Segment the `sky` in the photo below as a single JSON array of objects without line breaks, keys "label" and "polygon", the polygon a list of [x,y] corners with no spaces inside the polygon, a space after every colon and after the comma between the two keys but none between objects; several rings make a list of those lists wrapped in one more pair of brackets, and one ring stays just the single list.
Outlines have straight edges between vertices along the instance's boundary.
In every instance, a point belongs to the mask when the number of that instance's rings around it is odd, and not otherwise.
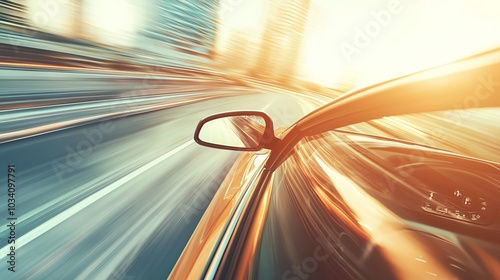
[{"label": "sky", "polygon": [[[303,78],[325,85],[331,85],[349,75],[358,75],[360,84],[370,84],[386,79],[409,73],[458,59],[477,52],[500,46],[500,0],[469,1],[463,0],[352,0],[347,1],[331,0],[312,0],[311,7],[299,64],[299,73]],[[222,34],[228,30],[244,32],[250,34],[257,38],[261,37],[262,25],[266,11],[266,2],[261,0],[223,0],[226,6],[221,30]]]},{"label": "sky", "polygon": [[[467,0],[312,0],[300,55],[298,73],[303,79],[329,86],[349,76],[356,76],[361,84],[370,84],[451,61],[485,50],[500,46],[500,1],[496,0],[471,1]],[[88,35],[101,42],[114,45],[132,46],[138,42],[137,35],[140,29],[151,23],[147,18],[155,2],[146,0],[86,0],[85,8],[81,10],[81,19],[91,31]],[[219,19],[218,49],[224,51],[230,46],[229,39],[234,34],[244,34],[250,42],[257,44],[261,38],[271,2],[276,4],[290,0],[221,0]],[[32,15],[31,20],[37,27],[68,36],[73,32],[71,20],[77,0],[56,0],[46,1],[28,0],[28,7]]]}]

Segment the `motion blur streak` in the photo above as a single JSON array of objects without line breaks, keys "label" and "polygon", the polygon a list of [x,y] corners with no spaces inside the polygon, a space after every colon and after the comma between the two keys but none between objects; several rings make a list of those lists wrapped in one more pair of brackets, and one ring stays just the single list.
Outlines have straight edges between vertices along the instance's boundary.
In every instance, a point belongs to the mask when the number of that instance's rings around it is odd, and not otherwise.
[{"label": "motion blur streak", "polygon": [[[349,206],[349,210],[354,214],[356,222],[363,226],[362,229],[369,235],[368,240],[372,240],[373,244],[367,246],[379,246],[382,248],[384,255],[393,266],[400,269],[403,267],[403,271],[395,272],[402,278],[406,275],[416,275],[420,274],[420,267],[411,265],[403,266],[397,265],[401,259],[409,259],[413,256],[425,255],[432,256],[426,260],[430,263],[428,269],[441,277],[453,279],[454,275],[448,271],[434,258],[425,244],[419,244],[416,234],[406,230],[402,227],[393,221],[398,217],[394,214],[381,203],[368,194],[357,184],[347,177],[332,169],[319,158],[315,155],[315,160],[330,178],[333,184],[336,185],[340,196],[345,202]],[[363,253],[368,256],[367,252]]]},{"label": "motion blur streak", "polygon": [[[242,94],[228,94],[223,98],[201,100],[168,109],[104,120],[2,144],[0,155],[2,162],[14,159],[18,167],[19,185],[23,186],[18,192],[19,203],[18,234],[20,247],[18,253],[24,264],[19,264],[18,279],[41,279],[45,277],[89,279],[96,275],[103,278],[121,278],[125,276],[153,279],[163,279],[167,277],[197,223],[235,158],[237,153],[207,149],[194,145],[182,144],[191,143],[195,126],[201,118],[221,111],[252,108],[263,109],[273,117],[277,126],[289,124],[307,112],[301,108],[315,108],[315,104],[304,105],[299,97],[293,98],[276,92],[221,83],[217,85],[207,85],[203,91],[246,93]],[[0,278],[9,277],[3,269],[0,273]],[[64,115],[58,115],[52,121],[56,121]],[[6,228],[2,228],[0,234],[6,234]],[[5,199],[1,203],[6,208]],[[256,97],[267,102],[257,101]]]},{"label": "motion blur streak", "polygon": [[[16,204],[17,272],[13,274],[2,267],[0,279],[166,279],[218,188],[227,188],[223,195],[227,213],[240,196],[235,186],[250,181],[255,165],[223,182],[239,153],[204,148],[191,144],[194,130],[199,120],[213,114],[233,110],[262,110],[272,117],[275,127],[281,130],[306,114],[361,83],[397,75],[461,57],[475,51],[499,45],[500,17],[496,14],[500,4],[495,0],[481,0],[481,5],[466,1],[397,1],[376,37],[358,33],[379,21],[368,17],[387,15],[391,1],[383,0],[365,2],[304,0],[153,0],[0,0],[0,175],[5,175],[5,166],[16,165]],[[348,224],[350,228],[337,229],[341,232],[351,231],[362,237],[346,240],[360,246],[383,225],[391,225],[393,217],[382,208],[368,217],[361,217],[353,205],[331,202],[340,196],[350,203],[369,203],[361,193],[346,188],[337,193],[325,187],[331,181],[345,181],[341,174],[330,172],[331,178],[321,178],[324,185],[312,185],[299,178],[294,182],[286,182],[279,176],[273,177],[273,186],[265,196],[269,201],[268,209],[261,205],[259,219],[269,210],[265,228],[253,228],[255,232],[264,231],[262,243],[272,252],[287,252],[292,258],[274,259],[276,266],[261,269],[284,269],[275,273],[278,278],[293,264],[302,262],[300,250],[313,248],[318,244],[304,241],[303,227],[323,238],[329,237],[321,218],[333,214]],[[495,119],[500,119],[499,112],[486,109],[472,116],[442,113],[383,119],[345,128],[351,130],[419,141],[455,151],[462,147],[471,147],[466,154],[499,161]],[[320,169],[322,157],[299,152],[303,160],[316,160],[317,171],[285,163],[283,172],[302,171],[313,178]],[[220,219],[199,225],[205,231],[194,237],[204,240],[210,230],[222,232],[225,223]],[[197,257],[208,259],[217,240],[208,240],[203,250],[186,252],[184,258]],[[419,250],[420,243],[402,232],[396,237],[407,244],[408,251]],[[497,94],[499,77],[487,77],[489,92]],[[8,194],[4,190],[0,194],[0,212],[8,208]],[[10,247],[1,243],[0,262],[5,265]],[[255,246],[261,240],[252,240],[246,252],[264,250]],[[392,251],[387,239],[379,238],[379,243]],[[2,238],[8,234],[8,227],[2,226],[0,232]],[[444,276],[438,267],[429,269]],[[358,182],[345,182],[354,189]],[[478,249],[478,257],[489,258]],[[206,264],[201,261],[195,265],[203,268]],[[352,47],[346,55],[345,45]],[[309,195],[317,199],[304,201]],[[283,234],[297,231],[295,236]]]},{"label": "motion blur streak", "polygon": [[[83,209],[128,182],[146,171],[162,161],[170,157],[194,142],[192,139],[176,148],[136,170],[124,177],[97,192],[83,200],[34,229],[22,236],[19,240],[21,244],[17,247],[20,248],[59,224],[65,220],[76,214]],[[36,209],[42,211],[45,209]],[[3,250],[7,249],[5,246]]]},{"label": "motion blur streak", "polygon": [[[325,275],[337,279],[362,279],[369,278],[384,279],[405,278],[409,275],[425,279],[432,277],[452,279],[457,277],[456,266],[448,264],[447,258],[468,259],[467,246],[478,253],[493,275],[498,275],[498,270],[494,267],[496,250],[486,251],[481,242],[463,245],[454,234],[443,233],[438,237],[425,231],[428,225],[422,224],[420,230],[410,229],[410,225],[414,226],[420,223],[404,219],[397,210],[379,198],[398,201],[399,197],[393,194],[405,189],[418,195],[418,184],[408,181],[409,176],[380,161],[380,151],[385,145],[377,146],[363,141],[363,137],[336,132],[327,132],[320,135],[306,137],[295,146],[293,154],[277,169],[270,186],[265,188],[271,191],[270,197],[264,196],[263,202],[269,200],[268,217],[263,221],[256,217],[257,223],[265,223],[263,227],[250,232],[252,237],[246,246],[248,251],[255,252],[252,259],[242,258],[245,278],[280,279],[321,279]],[[254,250],[251,243],[260,237],[260,247]],[[419,194],[423,198],[428,194]]]}]

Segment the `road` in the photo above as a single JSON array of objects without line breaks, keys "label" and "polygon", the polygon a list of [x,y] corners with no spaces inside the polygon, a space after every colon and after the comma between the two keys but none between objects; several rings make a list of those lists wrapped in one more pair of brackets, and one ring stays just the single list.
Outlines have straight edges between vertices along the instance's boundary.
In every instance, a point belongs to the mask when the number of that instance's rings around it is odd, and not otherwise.
[{"label": "road", "polygon": [[[6,185],[7,165],[15,165],[15,234],[16,274],[5,269],[10,245],[4,240],[0,251],[4,268],[0,270],[0,279],[166,279],[210,201],[239,153],[200,147],[191,139],[197,122],[208,115],[231,110],[263,110],[271,116],[277,128],[288,125],[325,102],[325,98],[294,93],[250,80],[243,85],[222,77],[186,76],[170,76],[163,73],[148,73],[141,75],[126,73],[114,74],[98,72],[21,72],[17,69],[1,70],[0,109],[0,164],[3,189],[0,196],[0,207],[5,226],[8,213]],[[498,126],[489,120],[499,112],[486,110],[473,114],[433,114],[383,119],[345,128],[357,131],[415,140],[493,160],[498,160],[498,149],[494,141]],[[0,231],[2,238],[9,235],[10,229],[3,225]],[[461,151],[456,144],[466,148],[470,151]],[[463,130],[457,130],[457,125],[463,125]],[[483,149],[476,149],[478,142]]]},{"label": "road", "polygon": [[[175,93],[183,91],[182,101],[171,106],[155,107],[159,104],[171,104],[173,100],[157,93],[152,100],[144,96],[135,96],[130,106],[116,106],[117,103],[86,96],[84,100],[68,101],[67,89],[72,85],[65,79],[66,83],[57,83],[60,89],[52,90],[39,79],[35,81],[10,84],[10,102],[4,87],[2,119],[3,142],[0,146],[0,165],[5,179],[7,164],[15,165],[16,187],[15,200],[16,275],[5,269],[0,270],[0,279],[166,279],[200,218],[238,153],[199,147],[192,139],[195,126],[201,118],[221,111],[250,109],[266,111],[273,118],[276,127],[287,125],[318,106],[318,102],[299,96],[224,83],[202,81],[193,85],[184,81],[184,91],[175,83],[165,82],[146,92],[170,92],[176,101]],[[89,96],[117,96],[123,98],[124,87],[134,87],[134,82],[113,80],[114,86],[109,81],[84,81],[79,77],[73,84],[88,89]],[[3,242],[1,263],[6,264],[9,244]],[[7,192],[2,191],[0,209],[7,210]],[[37,88],[39,96],[48,95],[36,101],[27,90]],[[9,235],[9,228],[3,226],[0,232],[2,237]],[[33,126],[45,128],[31,136]],[[12,97],[12,93],[23,94],[27,99]],[[199,98],[199,92],[206,94],[210,99]],[[117,115],[107,115],[111,107]],[[88,87],[94,83],[101,91]],[[23,130],[25,134],[14,134]]]}]

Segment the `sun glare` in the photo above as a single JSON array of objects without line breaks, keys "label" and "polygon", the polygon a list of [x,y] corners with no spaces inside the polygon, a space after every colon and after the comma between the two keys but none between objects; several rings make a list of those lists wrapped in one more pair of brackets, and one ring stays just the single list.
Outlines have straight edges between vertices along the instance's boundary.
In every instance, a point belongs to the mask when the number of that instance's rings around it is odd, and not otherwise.
[{"label": "sun glare", "polygon": [[135,32],[139,29],[140,22],[143,20],[140,16],[140,8],[130,3],[132,1],[122,0],[108,0],[104,1],[98,0],[90,0],[88,6],[85,21],[93,27],[91,35],[96,37],[101,41],[111,44],[128,45],[132,44]]},{"label": "sun glare", "polygon": [[217,47],[219,51],[226,51],[230,45],[230,38],[234,36],[235,33],[243,33],[248,37],[248,41],[256,41],[256,37],[261,36],[265,23],[266,0],[224,0],[220,2],[219,17],[219,23]]},{"label": "sun glare", "polygon": [[[367,84],[413,72],[462,58],[477,52],[500,46],[500,1],[490,0],[475,2],[462,0],[420,1],[400,0],[358,1],[343,1],[311,0],[309,8],[308,19],[303,36],[303,40],[298,59],[297,73],[299,77],[317,83],[330,86],[350,73],[359,73],[358,81],[362,84]],[[228,48],[231,35],[239,32],[251,37],[260,37],[266,18],[266,6],[263,1],[238,0],[222,2],[219,44]]]},{"label": "sun glare", "polygon": [[415,3],[408,3],[397,16],[394,16],[394,26],[388,25],[385,30],[381,30],[377,37],[372,38],[372,45],[360,50],[359,58],[350,65],[363,73],[363,82],[371,83],[420,70],[462,58],[480,51],[500,46],[500,16],[500,2],[496,1],[470,2],[464,1],[448,0],[446,1],[426,1]]},{"label": "sun glare", "polygon": [[30,0],[26,3],[30,15],[29,17],[30,23],[37,28],[64,36],[70,36],[72,35],[74,7],[71,3],[67,3],[62,1],[50,1],[48,2],[44,1]]},{"label": "sun glare", "polygon": [[[309,42],[305,43],[302,65],[304,75],[323,83],[336,81],[344,70],[353,70],[361,75],[361,83],[368,84],[416,71],[458,59],[482,50],[500,46],[500,35],[497,31],[500,27],[500,2],[494,1],[474,2],[450,0],[437,1],[382,1],[366,10],[347,8],[348,3],[332,3],[328,6],[323,5],[322,9],[330,9],[328,12],[333,19],[326,23],[326,30],[322,30],[315,43]],[[347,19],[355,19],[342,22],[333,18],[337,16]]]}]

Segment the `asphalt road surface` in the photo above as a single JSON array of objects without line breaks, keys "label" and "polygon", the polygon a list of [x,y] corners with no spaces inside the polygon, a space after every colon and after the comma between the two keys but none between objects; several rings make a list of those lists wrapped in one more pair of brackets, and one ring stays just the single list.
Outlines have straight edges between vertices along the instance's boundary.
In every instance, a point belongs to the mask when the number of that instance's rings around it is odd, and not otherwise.
[{"label": "asphalt road surface", "polygon": [[[200,119],[214,113],[231,110],[263,110],[273,117],[276,127],[288,125],[318,106],[319,102],[299,95],[222,83],[207,82],[191,83],[185,81],[174,86],[169,82],[154,86],[154,91],[172,93],[168,98],[160,94],[151,99],[143,96],[134,96],[130,106],[122,106],[118,99],[83,97],[82,88],[91,96],[107,95],[122,98],[126,87],[134,88],[134,82],[128,80],[122,83],[105,81],[84,81],[80,79],[70,82],[46,84],[26,79],[14,85],[11,80],[10,91],[4,87],[1,118],[2,126],[0,153],[1,179],[6,190],[7,165],[15,165],[15,239],[16,253],[15,275],[6,268],[10,246],[3,237],[8,236],[10,229],[4,225],[0,231],[2,238],[0,279],[166,279],[215,192],[239,153],[199,147],[192,139],[195,126]],[[2,191],[0,206],[4,222],[7,216],[7,191]],[[84,99],[68,101],[67,89],[81,90],[73,95]],[[12,97],[13,93],[22,94],[25,98]]]}]

